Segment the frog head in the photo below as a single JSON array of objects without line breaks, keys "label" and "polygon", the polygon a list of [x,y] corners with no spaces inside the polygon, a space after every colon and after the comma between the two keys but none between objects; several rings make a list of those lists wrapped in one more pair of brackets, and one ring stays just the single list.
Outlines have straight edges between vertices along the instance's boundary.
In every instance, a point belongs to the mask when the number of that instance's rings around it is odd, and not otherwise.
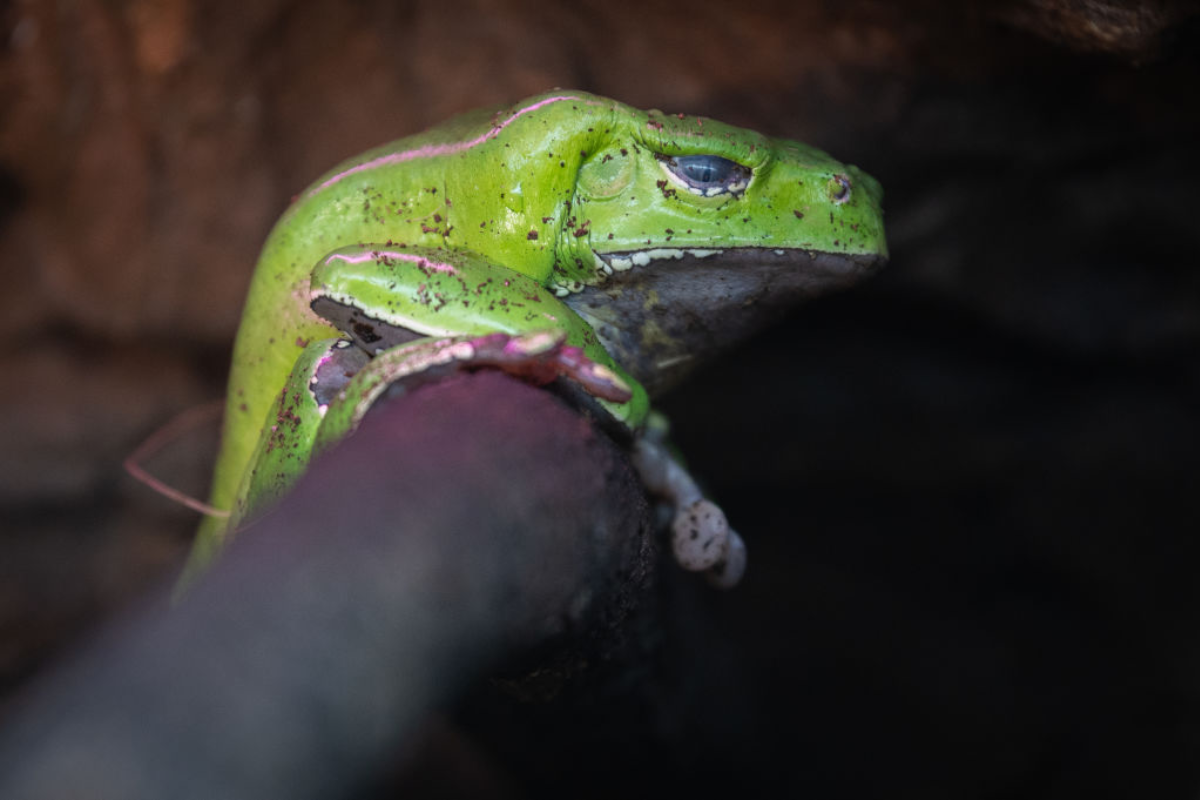
[{"label": "frog head", "polygon": [[560,233],[555,279],[567,303],[594,326],[610,352],[653,392],[667,387],[687,372],[694,354],[709,354],[736,344],[803,299],[853,284],[884,265],[887,255],[879,183],[864,172],[802,143],[772,138],[703,117],[644,112],[617,103],[606,126],[592,126],[595,139],[579,163],[573,196]]}]

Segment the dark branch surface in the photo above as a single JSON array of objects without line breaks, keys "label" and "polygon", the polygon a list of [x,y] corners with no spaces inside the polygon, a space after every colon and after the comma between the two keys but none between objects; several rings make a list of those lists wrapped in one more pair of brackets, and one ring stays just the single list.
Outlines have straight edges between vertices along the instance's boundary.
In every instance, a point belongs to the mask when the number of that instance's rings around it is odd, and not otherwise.
[{"label": "dark branch surface", "polygon": [[0,798],[330,798],[352,796],[410,745],[431,711],[450,702],[474,679],[537,650],[595,646],[649,587],[653,555],[643,494],[619,449],[553,396],[499,375],[483,373],[457,378],[391,402],[367,419],[356,436],[318,460],[296,490],[276,511],[240,537],[179,606],[167,608],[165,590],[153,607],[100,637],[91,648],[45,683],[10,721],[0,746]]}]

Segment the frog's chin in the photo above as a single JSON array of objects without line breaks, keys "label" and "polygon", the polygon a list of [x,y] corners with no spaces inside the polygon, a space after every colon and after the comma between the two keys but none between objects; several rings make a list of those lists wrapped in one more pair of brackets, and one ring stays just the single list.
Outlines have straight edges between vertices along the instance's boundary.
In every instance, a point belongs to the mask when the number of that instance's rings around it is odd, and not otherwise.
[{"label": "frog's chin", "polygon": [[887,262],[884,254],[852,254],[781,248],[678,249],[656,248],[644,250],[596,254],[607,267],[604,280],[562,299],[593,326],[615,358],[652,392],[661,391],[680,379],[698,359],[729,348],[766,326],[802,301],[851,286],[880,269]]}]

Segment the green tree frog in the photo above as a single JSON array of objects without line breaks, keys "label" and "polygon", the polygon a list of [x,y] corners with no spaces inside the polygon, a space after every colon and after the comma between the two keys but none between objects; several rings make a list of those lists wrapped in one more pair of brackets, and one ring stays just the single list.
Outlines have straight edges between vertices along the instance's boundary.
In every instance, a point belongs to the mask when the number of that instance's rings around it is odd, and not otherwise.
[{"label": "green tree frog", "polygon": [[647,400],[672,385],[701,359],[732,346],[800,300],[866,277],[886,259],[880,187],[870,176],[804,144],[767,137],[702,117],[641,110],[579,91],[555,91],[500,109],[467,113],[427,132],[375,149],[334,168],[295,198],[268,238],[252,279],[233,355],[223,432],[210,503],[231,517],[209,516],[201,525],[188,571],[203,567],[242,521],[288,489],[316,450],[352,431],[374,399],[389,385],[427,381],[456,368],[493,366],[541,383],[562,375],[616,422],[637,434],[633,458],[649,488],[675,505],[674,551],[682,566],[708,571],[717,583],[736,583],[745,559],[741,540],[668,452]]}]

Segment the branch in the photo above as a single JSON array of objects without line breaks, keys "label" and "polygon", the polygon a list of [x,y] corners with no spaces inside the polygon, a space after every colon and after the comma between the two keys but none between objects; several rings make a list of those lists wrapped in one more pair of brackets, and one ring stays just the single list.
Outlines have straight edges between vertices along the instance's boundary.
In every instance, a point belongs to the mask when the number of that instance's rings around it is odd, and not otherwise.
[{"label": "branch", "polygon": [[366,419],[357,434],[316,461],[292,494],[272,513],[233,542],[217,564],[176,608],[167,608],[166,591],[140,616],[114,628],[44,685],[11,720],[0,743],[0,796],[7,798],[329,798],[351,796],[410,744],[429,713],[459,696],[472,680],[552,642],[567,648],[595,641],[597,628],[616,627],[649,585],[654,553],[644,495],[620,449],[554,396],[495,373],[483,372],[447,380],[385,404]]}]

